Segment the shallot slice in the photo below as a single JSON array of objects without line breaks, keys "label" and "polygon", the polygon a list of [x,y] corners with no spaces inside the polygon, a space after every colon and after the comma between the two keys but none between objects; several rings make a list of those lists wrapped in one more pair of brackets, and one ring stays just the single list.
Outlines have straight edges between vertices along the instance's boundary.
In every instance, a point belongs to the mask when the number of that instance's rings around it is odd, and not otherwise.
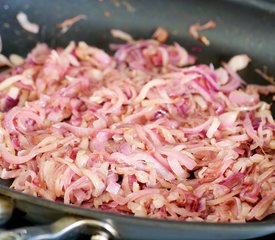
[{"label": "shallot slice", "polygon": [[251,60],[248,56],[249,55],[242,54],[241,55],[237,55],[231,58],[228,63],[229,67],[234,71],[239,71],[247,67],[247,66]]},{"label": "shallot slice", "polygon": [[19,12],[16,16],[17,19],[19,23],[22,27],[24,29],[29,32],[36,34],[39,32],[39,25],[35,23],[31,22],[28,20],[28,16],[23,12]]},{"label": "shallot slice", "polygon": [[194,24],[189,27],[189,33],[193,38],[198,40],[205,44],[207,46],[211,45],[210,44],[210,41],[203,35],[199,34],[199,31],[215,28],[217,23],[211,20],[206,23],[202,25],[198,23]]},{"label": "shallot slice", "polygon": [[114,38],[117,38],[129,43],[135,42],[134,41],[133,37],[129,34],[121,30],[117,29],[113,29],[112,28],[111,33]]},{"label": "shallot slice", "polygon": [[83,20],[87,19],[87,16],[82,14],[80,15],[78,15],[74,17],[67,19],[62,22],[58,24],[57,23],[57,28],[60,28],[61,29],[61,33],[63,33],[63,34],[67,32],[72,26],[73,25],[81,20]]},{"label": "shallot slice", "polygon": [[168,38],[168,32],[165,28],[161,27],[158,27],[153,34],[152,37],[158,41],[162,43],[166,42]]}]

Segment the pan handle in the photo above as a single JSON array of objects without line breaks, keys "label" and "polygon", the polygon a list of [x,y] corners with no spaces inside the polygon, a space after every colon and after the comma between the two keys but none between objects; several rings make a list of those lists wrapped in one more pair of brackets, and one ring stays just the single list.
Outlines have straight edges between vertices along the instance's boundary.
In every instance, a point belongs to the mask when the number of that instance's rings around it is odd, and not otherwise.
[{"label": "pan handle", "polygon": [[58,239],[70,239],[80,233],[85,234],[91,235],[91,240],[100,240],[119,239],[117,231],[108,223],[96,220],[88,219],[82,219],[75,217],[64,217],[49,225],[36,226],[32,227],[19,228],[14,230],[8,231],[4,231],[0,232],[0,240],[35,240]]}]

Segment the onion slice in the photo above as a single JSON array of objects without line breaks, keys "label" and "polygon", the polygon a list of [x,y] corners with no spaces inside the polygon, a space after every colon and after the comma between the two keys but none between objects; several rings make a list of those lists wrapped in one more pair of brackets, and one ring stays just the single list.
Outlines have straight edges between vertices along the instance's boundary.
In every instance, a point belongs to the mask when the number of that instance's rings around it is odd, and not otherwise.
[{"label": "onion slice", "polygon": [[29,32],[36,34],[39,32],[39,25],[35,23],[33,23],[28,20],[28,16],[23,12],[19,12],[16,16],[17,19],[22,28]]}]

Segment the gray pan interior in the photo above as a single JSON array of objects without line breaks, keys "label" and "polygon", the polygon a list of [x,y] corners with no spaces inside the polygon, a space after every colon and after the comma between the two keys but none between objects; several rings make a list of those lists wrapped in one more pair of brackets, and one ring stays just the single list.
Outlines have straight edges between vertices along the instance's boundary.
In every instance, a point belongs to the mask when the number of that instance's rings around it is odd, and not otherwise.
[{"label": "gray pan interior", "polygon": [[[190,50],[195,46],[201,46],[204,50],[198,54],[199,62],[218,64],[223,60],[227,60],[235,54],[246,53],[254,60],[247,70],[241,73],[246,82],[264,84],[266,83],[254,72],[254,68],[267,66],[269,73],[275,75],[275,1],[233,1],[173,0],[169,1],[161,0],[148,1],[144,0],[106,0],[102,1],[94,0],[50,0],[46,1],[38,0],[1,0],[0,7],[0,33],[2,38],[4,54],[17,53],[24,55],[38,42],[46,42],[52,46],[64,46],[72,40],[78,41],[83,40],[91,44],[107,49],[110,42],[114,42],[109,33],[111,28],[118,28],[130,33],[136,38],[149,38],[156,26],[163,26],[171,32],[169,42],[177,41]],[[27,218],[43,223],[48,223],[65,215],[79,215],[85,218],[94,218],[109,222],[116,228],[122,239],[243,239],[266,235],[275,232],[275,216],[270,217],[264,221],[241,224],[196,223],[156,220],[126,216],[70,206],[59,203],[52,202],[18,193],[8,188],[10,182],[0,180],[0,193],[13,198],[17,208],[24,212],[28,212]],[[211,19],[217,21],[217,29],[205,32],[211,43],[210,47],[205,47],[191,38],[188,34],[188,26],[196,22],[205,22]],[[15,16],[20,11],[26,12],[30,20],[38,23],[41,27],[40,33],[36,35],[24,31],[15,20]],[[62,34],[56,28],[56,24],[77,14],[85,14],[88,18],[72,27],[66,34]],[[106,11],[110,13],[109,17],[105,17]]]}]

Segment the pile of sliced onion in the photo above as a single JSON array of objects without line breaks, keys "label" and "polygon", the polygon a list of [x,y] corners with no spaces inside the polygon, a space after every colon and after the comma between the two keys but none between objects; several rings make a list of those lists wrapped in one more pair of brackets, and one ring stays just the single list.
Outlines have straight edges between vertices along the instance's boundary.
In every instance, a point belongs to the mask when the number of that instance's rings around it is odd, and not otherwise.
[{"label": "pile of sliced onion", "polygon": [[[179,44],[167,45],[161,41],[149,40],[136,41],[121,31],[114,30],[113,34],[129,42],[125,44],[110,46],[116,51],[112,57],[102,50],[82,42],[77,44],[72,42],[64,49],[51,49],[44,44],[38,44],[28,55],[26,59],[13,58],[19,66],[12,67],[0,74],[0,178],[5,179],[13,179],[12,188],[18,191],[54,201],[63,199],[64,203],[126,214],[156,218],[192,221],[225,222],[243,222],[262,219],[275,212],[275,123],[268,103],[261,101],[258,92],[264,90],[254,85],[248,87],[236,72],[246,66],[250,60],[246,55],[235,56],[227,64],[215,70],[213,65],[192,65],[195,59]],[[265,93],[273,92],[273,88],[268,86],[264,88]]]}]

